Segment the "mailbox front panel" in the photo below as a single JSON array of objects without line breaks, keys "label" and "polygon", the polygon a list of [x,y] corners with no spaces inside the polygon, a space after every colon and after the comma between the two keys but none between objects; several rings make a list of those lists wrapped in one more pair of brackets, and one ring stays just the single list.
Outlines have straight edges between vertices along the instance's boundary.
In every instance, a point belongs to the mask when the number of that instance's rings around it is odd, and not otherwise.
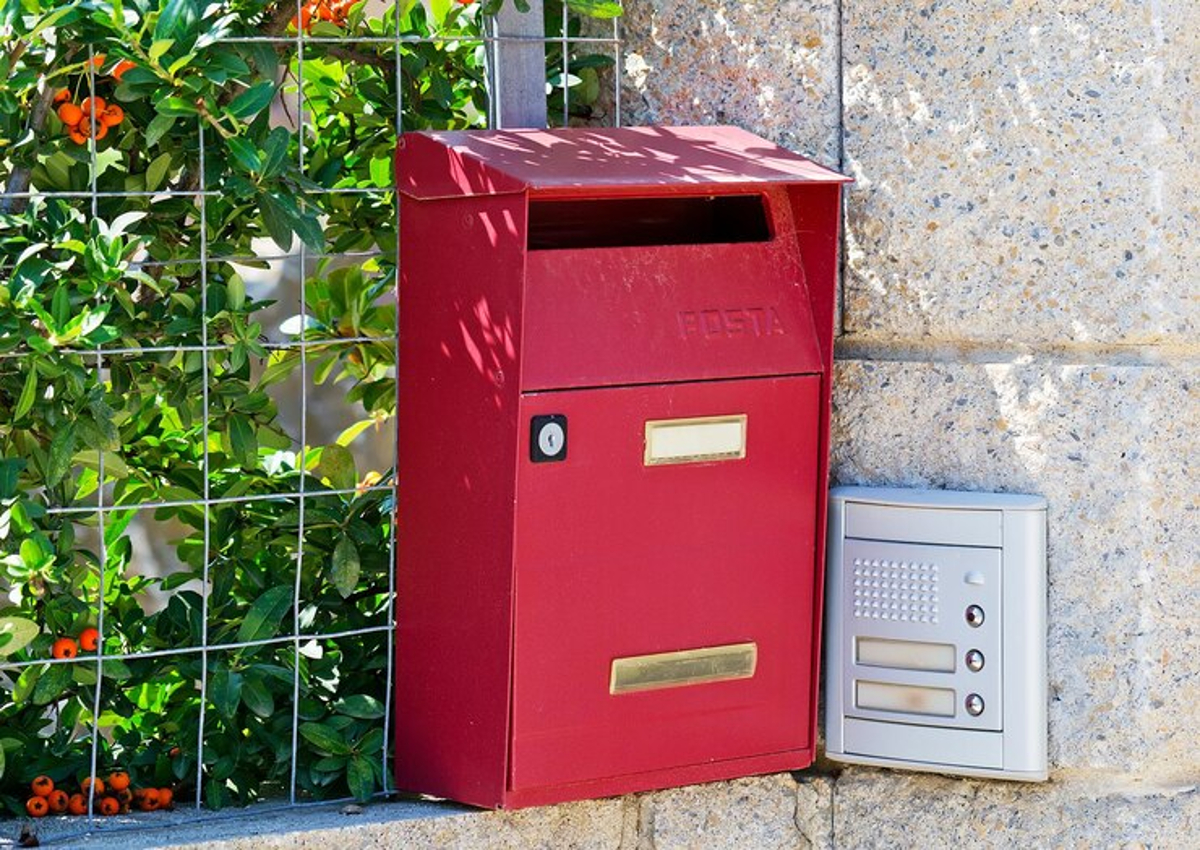
[{"label": "mailbox front panel", "polygon": [[820,376],[787,377],[536,393],[521,397],[515,553],[515,636],[510,788],[527,789],[810,748],[814,570]]}]

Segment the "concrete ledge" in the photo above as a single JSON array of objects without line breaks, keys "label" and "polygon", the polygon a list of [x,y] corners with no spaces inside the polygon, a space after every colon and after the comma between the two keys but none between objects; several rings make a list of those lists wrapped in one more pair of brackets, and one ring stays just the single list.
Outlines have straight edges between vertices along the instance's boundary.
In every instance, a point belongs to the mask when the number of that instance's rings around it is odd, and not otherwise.
[{"label": "concrete ledge", "polygon": [[[169,848],[180,850],[272,850],[276,848],[459,850],[794,850],[798,848],[1132,846],[1181,849],[1194,846],[1200,827],[1200,795],[1195,786],[1149,788],[1134,784],[1116,791],[1102,772],[1043,784],[992,782],[848,767],[836,775],[771,775],[604,800],[509,812],[485,812],[442,803],[412,801],[374,804],[347,815],[338,806],[285,809],[260,807],[216,813],[185,811],[100,820],[92,834],[84,836],[81,819],[46,819],[37,823],[42,846],[142,850]],[[14,847],[19,821],[0,821],[0,847]]]}]

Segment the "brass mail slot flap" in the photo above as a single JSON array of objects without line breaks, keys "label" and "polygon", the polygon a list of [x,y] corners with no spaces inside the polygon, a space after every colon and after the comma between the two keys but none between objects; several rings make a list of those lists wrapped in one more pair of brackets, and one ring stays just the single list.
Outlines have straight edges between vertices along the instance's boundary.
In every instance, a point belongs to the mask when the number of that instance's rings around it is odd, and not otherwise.
[{"label": "brass mail slot flap", "polygon": [[611,665],[610,694],[616,694],[749,678],[755,674],[757,659],[757,645],[753,642],[621,658],[615,659]]},{"label": "brass mail slot flap", "polygon": [[646,421],[645,426],[645,443],[644,466],[740,459],[745,457],[747,416],[740,414],[706,417]]}]

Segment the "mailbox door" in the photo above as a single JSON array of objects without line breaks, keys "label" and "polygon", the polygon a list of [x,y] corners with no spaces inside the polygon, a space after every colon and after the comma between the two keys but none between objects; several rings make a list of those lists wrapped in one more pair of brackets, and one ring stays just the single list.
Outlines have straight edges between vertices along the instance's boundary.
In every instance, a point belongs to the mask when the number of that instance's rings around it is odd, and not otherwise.
[{"label": "mailbox door", "polygon": [[[517,487],[515,640],[510,787],[535,788],[809,747],[810,706],[820,376],[800,376],[535,393],[521,397],[522,444]],[[647,453],[647,422],[702,425],[655,443],[656,458]],[[705,422],[744,425],[744,457],[731,450],[729,427],[704,430]],[[560,422],[549,436],[567,440],[564,448],[537,444],[534,423]],[[710,437],[725,459],[697,458]],[[614,660],[633,676],[614,683]],[[754,672],[747,676],[747,652]]]}]

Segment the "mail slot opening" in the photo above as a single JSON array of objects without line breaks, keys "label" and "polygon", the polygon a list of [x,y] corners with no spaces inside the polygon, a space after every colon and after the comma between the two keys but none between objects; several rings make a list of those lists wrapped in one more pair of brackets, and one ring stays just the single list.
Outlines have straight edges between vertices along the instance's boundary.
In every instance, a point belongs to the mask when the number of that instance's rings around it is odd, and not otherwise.
[{"label": "mail slot opening", "polygon": [[569,200],[547,200],[531,199],[529,209],[528,244],[529,250],[544,250],[698,244],[763,242],[771,238],[763,196],[757,194],[733,195]]}]

